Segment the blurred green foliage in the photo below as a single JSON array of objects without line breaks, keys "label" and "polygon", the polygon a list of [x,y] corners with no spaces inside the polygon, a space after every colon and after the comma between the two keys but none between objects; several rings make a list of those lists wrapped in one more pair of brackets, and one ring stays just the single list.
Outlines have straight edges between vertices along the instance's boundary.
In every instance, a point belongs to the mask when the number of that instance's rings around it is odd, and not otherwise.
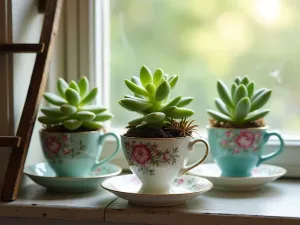
[{"label": "blurred green foliage", "polygon": [[111,110],[115,116],[112,121],[112,126],[125,127],[128,121],[137,117],[119,107],[118,100],[129,93],[124,84],[124,79],[137,74],[141,65],[148,65],[150,69],[163,68],[171,74],[180,75],[180,81],[173,93],[177,95],[187,95],[195,97],[190,107],[196,111],[193,117],[202,129],[206,126],[208,118],[206,109],[214,107],[214,100],[217,96],[216,81],[221,78],[228,86],[234,77],[246,75],[256,82],[257,88],[266,87],[273,90],[272,98],[266,107],[271,110],[270,114],[266,117],[268,125],[272,128],[279,129],[286,134],[294,134],[299,132],[300,124],[300,94],[298,72],[300,68],[299,60],[300,56],[300,1],[292,0],[211,0],[207,1],[197,0],[110,0],[110,15],[111,73]]}]

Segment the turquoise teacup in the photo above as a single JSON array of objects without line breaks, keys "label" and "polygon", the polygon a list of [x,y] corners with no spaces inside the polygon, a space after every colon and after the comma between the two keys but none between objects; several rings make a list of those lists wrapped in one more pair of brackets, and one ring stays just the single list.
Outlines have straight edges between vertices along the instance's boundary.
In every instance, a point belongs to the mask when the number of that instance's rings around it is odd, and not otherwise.
[{"label": "turquoise teacup", "polygon": [[[112,159],[117,153],[119,149],[120,142],[118,136],[113,133],[104,133],[97,131],[88,132],[70,133],[60,133],[40,131],[40,137],[44,155],[47,160],[49,164],[58,176],[65,177],[84,177],[88,176],[90,171],[91,171],[96,167]],[[99,160],[105,140],[109,136],[113,137],[116,141],[116,147],[113,153],[109,156],[103,159]]]},{"label": "turquoise teacup", "polygon": [[[269,132],[265,127],[263,128],[235,129],[217,128],[208,127],[208,138],[209,144],[211,148],[211,153],[212,157],[221,170],[222,171],[221,176],[232,177],[246,177],[251,176],[251,171],[262,163],[276,156],[282,152],[284,147],[284,142],[280,134],[275,131]],[[279,148],[275,151],[271,153],[264,155],[263,154],[264,145],[266,144],[270,137],[271,136],[275,136],[279,139],[280,143]]]}]

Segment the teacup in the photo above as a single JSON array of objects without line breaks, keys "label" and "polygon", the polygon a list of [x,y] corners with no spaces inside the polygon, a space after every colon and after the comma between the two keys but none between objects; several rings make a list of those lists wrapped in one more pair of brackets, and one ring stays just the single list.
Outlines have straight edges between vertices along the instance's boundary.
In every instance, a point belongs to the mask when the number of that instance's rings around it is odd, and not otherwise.
[{"label": "teacup", "polygon": [[[251,171],[262,163],[278,155],[283,151],[284,147],[284,142],[279,132],[273,131],[267,131],[267,127],[257,128],[242,129],[218,128],[208,127],[208,141],[210,145],[211,149],[211,155],[215,162],[222,171],[221,176],[230,177],[247,177],[251,176]],[[267,142],[271,136],[275,136],[279,139],[280,143],[279,148],[275,151],[271,153],[267,154],[263,154],[264,147]]]},{"label": "teacup", "polygon": [[[119,139],[117,135],[113,133],[103,133],[99,131],[82,132],[74,133],[58,133],[52,132],[40,131],[40,137],[44,155],[49,164],[58,176],[65,177],[85,177],[96,167],[112,159],[117,153],[119,149]],[[116,147],[113,153],[109,156],[103,159],[99,160],[101,155],[104,142],[107,137],[113,137],[116,141]]]},{"label": "teacup", "polygon": [[[201,139],[192,140],[191,137],[175,138],[138,138],[121,136],[123,151],[129,165],[130,170],[136,175],[141,182],[142,186],[138,193],[163,194],[167,194],[172,193],[171,185],[175,178],[181,177],[183,175],[188,171],[200,164],[206,159],[209,151],[209,145],[205,140]],[[193,150],[193,145],[201,141],[205,146],[205,153],[203,157],[196,162],[188,166],[186,165],[188,160],[188,152]]]}]

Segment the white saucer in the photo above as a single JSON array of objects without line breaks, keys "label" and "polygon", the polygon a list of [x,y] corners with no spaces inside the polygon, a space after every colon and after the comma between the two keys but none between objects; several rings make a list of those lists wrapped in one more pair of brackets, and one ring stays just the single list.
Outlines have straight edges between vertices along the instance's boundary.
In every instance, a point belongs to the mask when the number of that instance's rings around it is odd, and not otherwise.
[{"label": "white saucer", "polygon": [[212,163],[205,163],[196,167],[188,173],[197,176],[203,177],[209,180],[214,184],[214,188],[223,190],[234,191],[247,191],[256,190],[260,188],[265,184],[273,181],[284,175],[286,173],[286,169],[276,166],[271,165],[263,164],[256,168],[252,172],[252,177],[220,177],[221,172],[219,168],[216,164]]},{"label": "white saucer", "polygon": [[132,174],[128,175],[123,175],[115,177],[110,178],[106,180],[101,184],[103,188],[124,199],[135,205],[150,206],[169,206],[178,205],[183,203],[194,198],[200,194],[209,191],[213,186],[211,182],[204,178],[196,177],[198,176],[186,175],[176,180],[173,182],[172,191],[175,193],[169,194],[147,194],[137,193],[141,187],[141,183],[135,175]]},{"label": "white saucer", "polygon": [[57,176],[54,170],[50,166],[47,162],[41,162],[25,168],[24,173],[32,179],[36,183],[48,189],[48,191],[66,193],[80,193],[92,191],[97,190],[105,179],[109,177],[115,176],[121,173],[122,169],[118,166],[114,164],[110,163],[105,163],[98,166],[92,171],[91,171],[87,177],[61,177]]}]

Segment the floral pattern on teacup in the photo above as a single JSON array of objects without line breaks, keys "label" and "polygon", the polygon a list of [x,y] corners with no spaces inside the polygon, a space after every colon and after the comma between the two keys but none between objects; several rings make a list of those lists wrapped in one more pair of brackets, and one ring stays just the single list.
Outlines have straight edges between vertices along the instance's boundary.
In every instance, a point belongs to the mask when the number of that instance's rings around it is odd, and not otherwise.
[{"label": "floral pattern on teacup", "polygon": [[52,160],[53,163],[59,163],[59,164],[63,163],[63,158],[65,157],[69,157],[73,158],[81,154],[82,152],[86,150],[86,146],[83,144],[82,140],[79,140],[79,144],[78,148],[74,148],[72,144],[75,143],[73,139],[66,135],[43,135],[42,139],[43,145],[46,151],[44,151],[45,155],[46,158]]},{"label": "floral pattern on teacup", "polygon": [[218,145],[219,143],[221,149],[232,152],[232,154],[237,154],[250,152],[254,152],[258,150],[260,146],[261,138],[261,132],[259,131],[239,131],[237,132],[233,130],[227,130],[224,136],[224,133],[220,134],[217,133],[217,137]]},{"label": "floral pattern on teacup", "polygon": [[170,164],[173,165],[176,163],[176,159],[180,157],[179,156],[178,151],[179,153],[178,147],[171,149],[162,150],[159,147],[156,143],[150,144],[152,143],[140,143],[138,144],[134,141],[130,142],[125,142],[124,145],[126,151],[125,155],[128,161],[130,166],[132,165],[136,165],[139,167],[138,171],[143,173],[144,174],[155,175],[155,170],[154,166],[158,166],[166,164]]},{"label": "floral pattern on teacup", "polygon": [[178,187],[182,186],[187,187],[185,188],[191,191],[196,191],[200,189],[203,184],[201,183],[199,183],[198,179],[197,179],[193,177],[180,177],[182,178],[178,178],[174,180],[173,185],[173,186]]}]

